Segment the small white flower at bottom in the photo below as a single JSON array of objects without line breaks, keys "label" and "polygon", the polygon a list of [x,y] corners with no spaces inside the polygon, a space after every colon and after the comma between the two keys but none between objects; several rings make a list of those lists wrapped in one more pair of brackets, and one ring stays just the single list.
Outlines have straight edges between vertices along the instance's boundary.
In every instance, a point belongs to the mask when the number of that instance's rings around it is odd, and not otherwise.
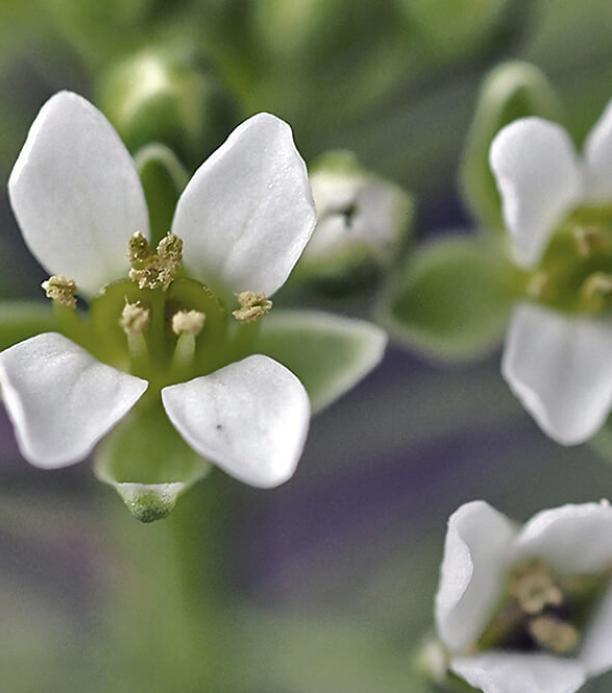
[{"label": "small white flower at bottom", "polygon": [[484,693],[576,693],[587,680],[612,668],[612,535],[612,510],[607,502],[567,505],[538,513],[521,528],[483,501],[476,501],[461,506],[449,519],[435,609],[437,635],[446,650],[449,672]]}]

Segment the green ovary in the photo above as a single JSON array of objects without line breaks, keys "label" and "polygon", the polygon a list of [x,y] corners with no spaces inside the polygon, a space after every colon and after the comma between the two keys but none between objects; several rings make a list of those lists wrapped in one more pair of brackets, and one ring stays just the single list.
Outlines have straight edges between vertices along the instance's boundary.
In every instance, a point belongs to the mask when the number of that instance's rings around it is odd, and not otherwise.
[{"label": "green ovary", "polygon": [[519,285],[521,293],[531,299],[568,313],[598,314],[612,308],[612,207],[583,207],[576,210],[557,228],[537,268],[521,274]]}]

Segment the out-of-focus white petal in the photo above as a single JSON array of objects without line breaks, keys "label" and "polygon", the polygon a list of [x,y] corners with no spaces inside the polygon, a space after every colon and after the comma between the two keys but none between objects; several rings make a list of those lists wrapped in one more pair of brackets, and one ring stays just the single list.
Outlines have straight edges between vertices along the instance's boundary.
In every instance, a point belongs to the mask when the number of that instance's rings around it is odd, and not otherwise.
[{"label": "out-of-focus white petal", "polygon": [[564,659],[545,654],[513,653],[494,651],[470,657],[456,658],[451,661],[451,669],[474,687],[486,693],[576,693],[586,681],[586,672],[578,660]]},{"label": "out-of-focus white petal", "polygon": [[585,196],[591,201],[601,203],[612,203],[612,102],[610,102],[600,118],[591,131],[585,143],[584,151],[585,167]]},{"label": "out-of-focus white petal", "polygon": [[513,549],[513,561],[521,561],[534,557],[541,558],[559,572],[567,574],[596,573],[612,565],[612,508],[602,503],[585,503],[583,504],[569,504],[538,513],[525,525],[519,534]]},{"label": "out-of-focus white petal", "polygon": [[580,444],[593,436],[605,421],[612,404],[612,325],[605,321],[586,317],[569,316],[532,304],[523,304],[515,309],[510,322],[502,362],[502,374],[512,390],[546,433],[557,442],[566,445]]},{"label": "out-of-focus white petal", "polygon": [[309,239],[315,224],[316,216],[305,165],[294,144],[289,124],[271,115],[262,112],[237,127],[224,144],[208,158],[196,172],[179,200],[173,223],[173,232],[184,240],[184,265],[194,277],[228,293],[250,290],[270,296],[284,283]]},{"label": "out-of-focus white petal", "polygon": [[100,111],[82,97],[69,92],[59,92],[44,105],[33,124],[9,179],[9,191],[11,203],[26,243],[34,255],[51,274],[64,275],[76,281],[79,290],[87,294],[94,294],[106,284],[128,274],[127,246],[130,236],[137,231],[149,235],[148,214],[142,187],[133,161],[114,129]]},{"label": "out-of-focus white petal", "polygon": [[590,622],[587,627],[579,658],[590,676],[597,676],[612,668],[612,585],[599,604]]},{"label": "out-of-focus white petal", "polygon": [[44,333],[13,346],[0,354],[0,378],[4,402],[15,427],[18,443],[23,456],[34,465],[44,468],[55,468],[70,465],[86,457],[95,445],[132,407],[147,389],[148,383],[141,379],[119,371],[94,359],[89,353],[60,334]]},{"label": "out-of-focus white petal", "polygon": [[310,410],[308,396],[300,381],[286,368],[269,357],[253,355],[210,374],[187,382],[162,389],[162,400],[168,416],[182,437],[196,452],[219,466],[232,476],[255,487],[274,487],[286,481],[293,475],[304,445],[309,424]]},{"label": "out-of-focus white petal", "polygon": [[524,267],[530,267],[538,262],[556,226],[579,201],[583,193],[582,173],[572,144],[565,130],[557,125],[539,118],[532,117],[518,120],[502,129],[493,141],[490,152],[490,162],[502,198],[504,219],[511,235],[515,260]]},{"label": "out-of-focus white petal", "polygon": [[450,650],[458,652],[474,643],[492,615],[492,610],[503,587],[503,574],[506,567],[507,551],[516,531],[510,520],[483,501],[475,501],[461,506],[449,519],[439,585],[435,605],[436,624],[439,637]]}]

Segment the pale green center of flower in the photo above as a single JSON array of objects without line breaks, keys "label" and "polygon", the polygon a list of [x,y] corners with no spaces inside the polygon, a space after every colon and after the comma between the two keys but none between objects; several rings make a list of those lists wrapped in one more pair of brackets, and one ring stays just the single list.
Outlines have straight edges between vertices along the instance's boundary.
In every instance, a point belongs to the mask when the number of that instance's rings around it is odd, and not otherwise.
[{"label": "pale green center of flower", "polygon": [[43,285],[47,296],[53,300],[60,332],[86,349],[99,360],[148,380],[150,384],[145,397],[155,397],[164,386],[210,373],[251,353],[258,333],[260,319],[271,310],[272,304],[264,295],[249,291],[242,292],[237,298],[238,308],[232,312],[209,287],[186,276],[182,264],[182,240],[174,234],[167,234],[154,250],[142,234],[136,232],[130,240],[127,251],[130,267],[128,278],[108,285],[91,301],[88,312],[76,310],[77,285],[69,278],[52,276]]},{"label": "pale green center of flower", "polygon": [[571,656],[577,651],[590,615],[600,599],[610,580],[610,570],[601,573],[568,576],[558,575],[543,560],[533,560],[512,569],[508,577],[506,587],[493,616],[474,650],[504,649],[524,651],[542,651],[559,655]]},{"label": "pale green center of flower", "polygon": [[532,299],[570,313],[598,313],[612,308],[612,208],[583,207],[574,211],[556,230],[539,264],[534,270],[524,273],[522,290]]}]

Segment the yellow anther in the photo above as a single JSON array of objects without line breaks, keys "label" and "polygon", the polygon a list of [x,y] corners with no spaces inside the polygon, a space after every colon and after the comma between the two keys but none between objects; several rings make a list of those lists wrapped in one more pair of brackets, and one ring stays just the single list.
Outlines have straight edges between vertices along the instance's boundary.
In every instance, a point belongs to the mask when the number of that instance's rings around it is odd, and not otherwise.
[{"label": "yellow anther", "polygon": [[130,239],[128,245],[128,258],[130,263],[133,267],[150,259],[153,254],[153,252],[148,241],[141,232],[136,232]]},{"label": "yellow anther", "polygon": [[251,291],[244,291],[236,295],[240,308],[231,313],[239,321],[245,323],[249,323],[257,321],[267,314],[271,309],[273,304],[264,294]]},{"label": "yellow anther", "polygon": [[75,295],[77,290],[76,283],[72,280],[60,275],[51,275],[48,280],[44,281],[41,285],[47,297],[68,308],[76,309],[76,299]]},{"label": "yellow anther", "polygon": [[128,247],[128,256],[131,266],[129,273],[129,278],[138,285],[139,289],[167,289],[175,278],[182,264],[182,240],[174,234],[169,234],[159,242],[155,253],[153,252],[146,238],[139,232],[131,237]]},{"label": "yellow anther", "polygon": [[528,281],[526,288],[527,294],[532,298],[540,300],[550,299],[554,298],[554,290],[550,276],[545,271],[536,271],[531,276]]},{"label": "yellow anther", "polygon": [[581,287],[580,292],[582,300],[590,308],[596,310],[600,310],[604,308],[608,305],[608,301],[612,295],[612,275],[604,272],[594,272],[586,278]]},{"label": "yellow anther", "polygon": [[182,262],[183,240],[174,234],[169,233],[160,241],[157,247],[157,253],[159,257],[165,260],[172,260],[179,263]]},{"label": "yellow anther", "polygon": [[603,250],[609,249],[609,240],[599,227],[595,226],[576,226],[572,231],[578,253],[581,257],[586,258],[591,257],[595,252]]},{"label": "yellow anther", "polygon": [[580,641],[580,635],[578,630],[571,624],[552,615],[542,615],[530,621],[528,625],[528,629],[531,636],[541,648],[556,654],[570,654],[576,649]]},{"label": "yellow anther", "polygon": [[119,323],[125,333],[129,336],[141,335],[148,327],[150,323],[150,310],[144,307],[140,302],[130,303],[126,301],[125,305],[122,311]]},{"label": "yellow anther", "polygon": [[174,314],[172,318],[172,330],[177,335],[185,334],[198,335],[202,330],[205,324],[206,316],[204,313],[194,310],[186,311],[182,310]]},{"label": "yellow anther", "polygon": [[535,562],[516,574],[510,584],[510,590],[512,595],[517,601],[522,611],[530,615],[540,614],[547,606],[560,606],[563,601],[563,594],[561,590],[555,583],[546,565],[541,562]]}]

